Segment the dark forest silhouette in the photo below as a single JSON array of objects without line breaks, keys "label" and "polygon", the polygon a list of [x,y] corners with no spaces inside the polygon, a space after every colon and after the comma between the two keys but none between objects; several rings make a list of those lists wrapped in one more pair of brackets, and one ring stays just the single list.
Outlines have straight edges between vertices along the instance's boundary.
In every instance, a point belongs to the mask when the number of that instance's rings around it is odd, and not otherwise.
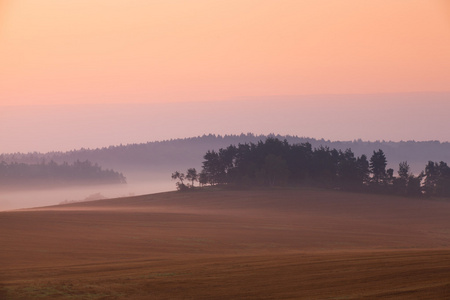
[{"label": "dark forest silhouette", "polygon": [[71,164],[66,163],[58,164],[53,161],[47,163],[44,161],[38,164],[29,164],[13,162],[13,163],[0,162],[0,186],[3,188],[10,188],[19,187],[22,189],[29,187],[40,186],[46,187],[51,186],[60,186],[76,184],[121,184],[126,183],[126,179],[123,174],[108,169],[104,170],[99,166],[88,161],[80,161],[78,160]]},{"label": "dark forest silhouette", "polygon": [[415,176],[411,171],[407,161],[400,162],[396,177],[392,168],[387,169],[387,158],[382,149],[373,152],[369,159],[366,155],[356,156],[350,148],[343,151],[322,146],[314,149],[310,143],[289,144],[287,140],[281,141],[276,138],[268,138],[263,142],[232,145],[217,151],[209,150],[204,156],[202,171],[197,175],[195,169],[188,169],[190,184],[185,184],[184,180],[189,178],[178,171],[172,174],[172,178],[178,180],[177,185],[178,189],[183,190],[194,186],[194,180],[203,185],[224,185],[240,187],[257,186],[313,186],[338,189],[416,196],[424,195],[431,196],[450,196],[450,168],[444,161],[438,162],[429,161],[424,171]]}]

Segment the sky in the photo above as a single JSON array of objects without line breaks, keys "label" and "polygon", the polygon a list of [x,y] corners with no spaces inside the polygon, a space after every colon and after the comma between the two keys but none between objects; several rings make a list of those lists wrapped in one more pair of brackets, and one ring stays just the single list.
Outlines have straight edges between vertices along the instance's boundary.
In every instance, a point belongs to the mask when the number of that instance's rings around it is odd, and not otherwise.
[{"label": "sky", "polygon": [[450,0],[241,0],[237,1],[185,0],[0,0],[0,124],[1,152],[57,150],[190,136],[206,133],[239,133],[243,132],[292,134],[326,139],[449,140],[450,121],[445,113],[450,111]]}]

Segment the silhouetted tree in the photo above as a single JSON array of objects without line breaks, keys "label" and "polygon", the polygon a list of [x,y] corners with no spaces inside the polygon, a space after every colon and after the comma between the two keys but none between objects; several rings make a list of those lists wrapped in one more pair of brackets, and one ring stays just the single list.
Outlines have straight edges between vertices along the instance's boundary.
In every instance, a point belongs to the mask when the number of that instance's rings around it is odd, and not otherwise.
[{"label": "silhouetted tree", "polygon": [[185,174],[183,173],[178,172],[180,171],[175,171],[171,176],[172,180],[179,180],[176,184],[178,190],[184,190],[186,187],[185,183],[184,185]]},{"label": "silhouetted tree", "polygon": [[406,161],[399,163],[399,168],[398,173],[399,177],[394,179],[394,189],[395,193],[402,194],[407,194],[408,188],[408,182],[411,174],[410,173],[410,168],[407,162]]},{"label": "silhouetted tree", "polygon": [[218,153],[213,150],[207,152],[204,157],[205,161],[203,163],[203,169],[204,171],[207,175],[208,183],[212,185],[218,184],[223,182],[225,178],[225,169],[223,165],[220,160],[219,153]]},{"label": "silhouetted tree", "polygon": [[384,182],[384,186],[385,184],[386,191],[389,191],[391,188],[393,184],[395,179],[394,174],[394,170],[391,168],[390,168],[386,170],[386,176]]},{"label": "silhouetted tree", "polygon": [[438,163],[430,161],[429,161],[425,169],[425,178],[424,187],[425,193],[429,196],[436,195],[440,176],[439,173],[439,167]]},{"label": "silhouetted tree", "polygon": [[332,185],[336,181],[339,159],[339,152],[335,149],[330,150],[329,147],[323,147],[321,146],[313,152],[312,162],[313,166],[311,170],[312,176],[316,183],[323,186],[328,186]]},{"label": "silhouetted tree", "polygon": [[408,161],[404,161],[399,164],[399,168],[398,172],[399,178],[400,178],[406,181],[410,174],[410,167],[407,162]]},{"label": "silhouetted tree", "polygon": [[369,182],[370,178],[370,174],[369,161],[367,160],[367,156],[363,154],[358,158],[356,163],[357,165],[357,172],[358,182],[362,183],[363,185],[367,185]]},{"label": "silhouetted tree", "polygon": [[380,148],[378,151],[374,151],[372,156],[370,160],[370,170],[372,174],[372,182],[376,184],[377,185],[383,184],[386,177],[386,170],[387,162],[386,157],[384,153]]},{"label": "silhouetted tree", "polygon": [[187,170],[186,179],[191,181],[191,186],[194,187],[194,182],[197,181],[198,181],[199,176],[195,168],[190,168]]},{"label": "silhouetted tree", "polygon": [[439,164],[439,172],[440,178],[438,183],[439,191],[439,195],[449,197],[450,195],[450,167],[445,162],[441,161]]},{"label": "silhouetted tree", "polygon": [[441,161],[440,163],[429,161],[425,169],[424,178],[425,176],[425,181],[424,185],[425,193],[430,196],[432,195],[441,196],[450,196],[450,167],[445,162]]},{"label": "silhouetted tree", "polygon": [[407,187],[406,194],[410,196],[418,196],[422,195],[422,191],[423,189],[421,184],[424,176],[424,173],[422,172],[416,177],[412,174],[409,175],[407,182]]},{"label": "silhouetted tree", "polygon": [[202,170],[199,175],[199,184],[203,186],[209,183],[210,181],[208,177],[208,174],[203,170]]},{"label": "silhouetted tree", "polygon": [[346,188],[350,188],[358,186],[363,182],[358,179],[358,167],[357,160],[354,155],[351,149],[347,149],[343,152],[339,150],[338,174],[340,185]]}]

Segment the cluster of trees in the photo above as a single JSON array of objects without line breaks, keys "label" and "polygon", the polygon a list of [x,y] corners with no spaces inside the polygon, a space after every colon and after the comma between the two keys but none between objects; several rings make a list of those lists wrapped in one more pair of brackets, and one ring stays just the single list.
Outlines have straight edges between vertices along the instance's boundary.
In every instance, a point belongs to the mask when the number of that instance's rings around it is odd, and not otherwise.
[{"label": "cluster of trees", "polygon": [[18,186],[25,187],[31,185],[46,185],[44,186],[75,184],[119,184],[126,183],[126,179],[123,174],[109,169],[104,170],[99,166],[88,161],[80,161],[78,160],[71,164],[66,163],[58,164],[53,161],[47,163],[44,161],[38,164],[29,164],[13,162],[9,164],[3,161],[0,164],[0,186],[6,186],[11,187]]},{"label": "cluster of trees", "polygon": [[[171,176],[173,180],[178,180],[176,183],[177,189],[183,191],[189,189],[191,189],[195,187],[194,183],[199,180],[199,175],[196,169],[194,168],[189,168],[186,173],[187,174],[176,171]],[[185,180],[190,182],[185,184],[184,182]]]},{"label": "cluster of trees", "polygon": [[[418,175],[414,175],[406,161],[400,163],[396,177],[392,168],[387,169],[387,161],[385,153],[381,150],[374,151],[370,159],[365,155],[356,156],[350,148],[344,151],[321,146],[313,149],[311,143],[289,144],[286,140],[282,141],[276,138],[267,138],[265,142],[238,144],[238,146],[231,145],[216,151],[212,150],[205,153],[202,170],[198,175],[189,177],[192,182],[191,187],[197,179],[201,185],[218,185],[257,186],[308,185],[351,190],[389,193],[405,195],[421,195],[450,196],[450,167],[445,163],[429,162],[424,171]],[[176,172],[171,177],[180,180],[178,184],[179,190],[184,187],[184,174]]]}]

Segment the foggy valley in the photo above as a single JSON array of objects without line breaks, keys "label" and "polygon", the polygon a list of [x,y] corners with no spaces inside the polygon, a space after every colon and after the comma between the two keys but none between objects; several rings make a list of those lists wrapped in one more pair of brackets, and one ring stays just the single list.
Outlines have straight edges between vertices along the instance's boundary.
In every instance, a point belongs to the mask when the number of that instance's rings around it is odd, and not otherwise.
[{"label": "foggy valley", "polygon": [[174,190],[176,186],[170,180],[170,173],[169,176],[160,177],[160,178],[150,176],[146,177],[133,178],[129,183],[121,185],[93,185],[47,188],[44,187],[33,189],[2,191],[0,193],[0,210],[8,210],[46,206],[82,201],[93,195],[99,194],[107,198],[113,198],[147,194],[156,193]]},{"label": "foggy valley", "polygon": [[307,1],[289,0],[191,1],[55,0],[0,1],[0,300],[246,299],[450,299],[450,0]]},{"label": "foggy valley", "polygon": [[370,142],[358,140],[350,141],[329,141],[293,136],[241,134],[223,136],[210,134],[197,137],[136,144],[113,146],[95,149],[87,149],[73,150],[69,152],[27,153],[0,153],[0,161],[8,164],[15,163],[38,165],[44,162],[59,164],[67,163],[71,164],[77,161],[87,161],[97,164],[102,168],[122,173],[126,179],[126,184],[107,185],[97,184],[91,179],[88,185],[79,185],[76,181],[66,183],[67,187],[42,183],[33,185],[23,180],[16,180],[14,185],[3,185],[0,194],[0,209],[4,210],[57,204],[66,200],[82,200],[93,194],[99,193],[109,198],[132,195],[137,195],[175,190],[175,183],[170,178],[171,173],[178,170],[183,172],[187,169],[193,167],[200,171],[205,153],[209,150],[217,151],[230,145],[234,145],[264,141],[269,137],[275,137],[280,140],[286,140],[291,144],[310,143],[314,149],[322,146],[344,151],[349,148],[358,156],[364,154],[370,157],[374,151],[381,149],[386,153],[388,168],[393,168],[396,172],[400,162],[407,161],[411,168],[411,172],[416,175],[423,171],[428,161],[450,161],[450,144],[446,142],[442,143],[437,141],[421,142],[390,142],[382,141]]}]

